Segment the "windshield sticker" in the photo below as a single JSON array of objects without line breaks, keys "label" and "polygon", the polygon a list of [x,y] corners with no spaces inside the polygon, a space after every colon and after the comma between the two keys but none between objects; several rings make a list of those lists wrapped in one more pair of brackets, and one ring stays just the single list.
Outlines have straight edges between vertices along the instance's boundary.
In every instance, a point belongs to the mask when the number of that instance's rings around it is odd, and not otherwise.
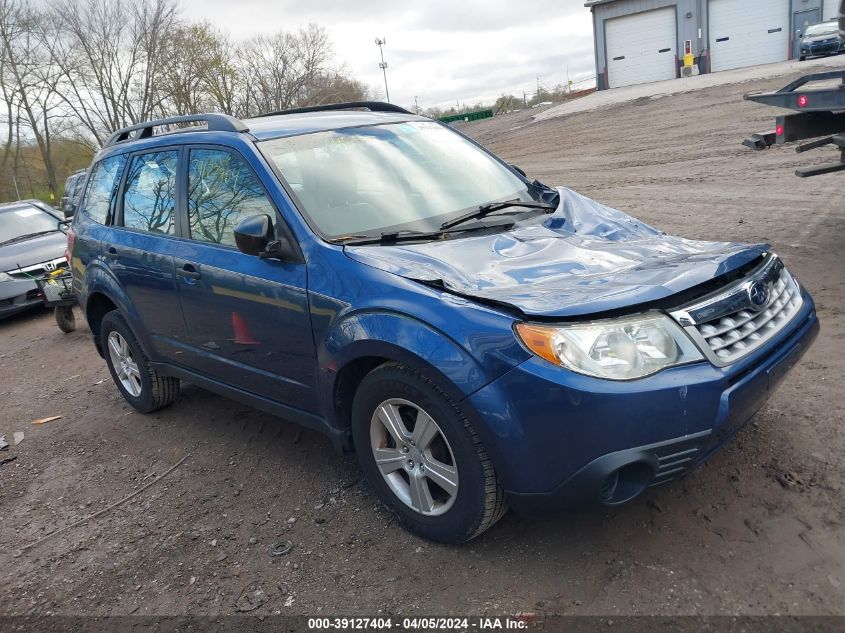
[{"label": "windshield sticker", "polygon": [[329,141],[328,145],[333,146],[346,146],[366,143],[378,140],[370,136],[362,135],[353,135],[343,134],[345,135],[332,136],[327,140]]},{"label": "windshield sticker", "polygon": [[19,210],[15,212],[17,216],[24,217],[28,217],[37,215],[41,212],[37,209],[32,207],[25,209]]}]

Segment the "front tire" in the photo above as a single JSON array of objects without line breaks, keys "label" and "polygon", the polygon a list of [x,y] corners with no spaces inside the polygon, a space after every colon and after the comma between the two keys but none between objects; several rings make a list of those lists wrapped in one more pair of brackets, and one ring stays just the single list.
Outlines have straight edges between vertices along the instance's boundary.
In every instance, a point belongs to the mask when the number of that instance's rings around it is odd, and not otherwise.
[{"label": "front tire", "polygon": [[498,483],[492,464],[475,431],[457,407],[442,390],[420,373],[400,364],[388,363],[377,368],[365,377],[355,395],[352,411],[352,432],[358,459],[370,485],[381,500],[396,513],[403,525],[415,534],[434,541],[456,544],[472,539],[490,527],[503,516],[507,509],[502,488]]},{"label": "front tire", "polygon": [[100,336],[101,344],[108,367],[116,385],[125,399],[137,410],[143,413],[148,413],[169,405],[178,397],[180,386],[179,379],[160,375],[147,358],[127,322],[116,310],[105,315],[101,324]]}]

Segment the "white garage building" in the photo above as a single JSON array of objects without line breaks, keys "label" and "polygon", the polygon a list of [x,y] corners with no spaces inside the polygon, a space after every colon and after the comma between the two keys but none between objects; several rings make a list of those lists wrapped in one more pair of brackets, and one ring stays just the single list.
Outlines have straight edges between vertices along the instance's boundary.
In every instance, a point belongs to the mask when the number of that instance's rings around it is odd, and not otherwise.
[{"label": "white garage building", "polygon": [[832,18],[837,14],[839,0],[591,0],[586,3],[593,16],[597,81],[599,90],[681,77],[685,51],[693,55],[694,72],[704,73],[787,60],[797,56],[796,49],[799,36],[808,25]]}]

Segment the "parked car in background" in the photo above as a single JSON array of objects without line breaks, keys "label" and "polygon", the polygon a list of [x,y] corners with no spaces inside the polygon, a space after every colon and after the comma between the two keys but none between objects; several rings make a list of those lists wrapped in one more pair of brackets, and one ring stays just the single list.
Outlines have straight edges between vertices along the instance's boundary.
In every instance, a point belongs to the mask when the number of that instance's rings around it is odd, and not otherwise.
[{"label": "parked car in background", "polygon": [[[648,488],[683,476],[733,437],[761,407],[820,330],[812,298],[766,245],[696,241],[673,237],[567,189],[547,187],[448,126],[386,103],[356,103],[291,110],[242,121],[218,114],[149,122],[116,132],[94,160],[85,195],[68,234],[75,289],[98,350],[126,401],[146,413],[174,402],[183,380],[323,432],[339,450],[355,450],[371,487],[411,531],[431,540],[464,542],[492,526],[510,507],[532,514],[592,501],[612,506],[628,502]],[[155,133],[191,121],[205,126]]]},{"label": "parked car in background", "polygon": [[840,34],[839,25],[837,19],[809,26],[802,38],[800,46],[800,62],[810,57],[836,55],[845,51],[845,43]]},{"label": "parked car in background", "polygon": [[66,235],[58,228],[62,219],[55,210],[37,200],[28,200],[0,205],[0,318],[33,307],[42,305],[41,294],[35,282],[36,278],[68,265],[65,255]]},{"label": "parked car in background", "polygon": [[64,192],[60,200],[59,208],[63,213],[65,218],[69,218],[73,216],[83,189],[87,172],[87,168],[73,173],[66,180],[64,188]]}]

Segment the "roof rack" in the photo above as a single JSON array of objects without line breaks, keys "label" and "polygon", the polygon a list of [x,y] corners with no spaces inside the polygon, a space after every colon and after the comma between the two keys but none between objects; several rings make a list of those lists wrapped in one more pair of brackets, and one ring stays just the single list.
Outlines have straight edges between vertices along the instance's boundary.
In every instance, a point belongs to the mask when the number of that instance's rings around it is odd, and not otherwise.
[{"label": "roof rack", "polygon": [[[154,120],[122,128],[114,132],[104,146],[108,147],[131,139],[149,138],[153,136],[153,128],[181,123],[205,122],[209,131],[248,132],[249,128],[239,119],[225,114],[215,113],[178,116]],[[137,136],[132,136],[132,132],[138,132]]]},{"label": "roof rack", "polygon": [[409,111],[393,104],[384,102],[368,101],[361,101],[357,102],[351,102],[328,104],[289,109],[260,114],[255,118],[271,116],[313,112],[326,111],[333,111],[357,109],[365,109],[375,112],[391,112],[405,114],[414,114]]}]

